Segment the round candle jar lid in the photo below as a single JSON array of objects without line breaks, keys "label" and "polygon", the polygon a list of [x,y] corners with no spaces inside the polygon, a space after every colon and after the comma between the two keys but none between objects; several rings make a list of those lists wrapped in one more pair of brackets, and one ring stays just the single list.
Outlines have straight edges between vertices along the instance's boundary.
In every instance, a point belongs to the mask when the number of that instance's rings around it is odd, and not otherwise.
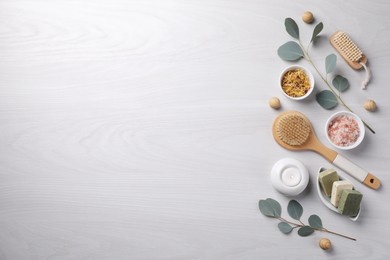
[{"label": "round candle jar lid", "polygon": [[289,196],[295,196],[299,194],[304,191],[308,184],[309,180],[309,174],[307,168],[299,161],[295,159],[291,158],[284,158],[275,163],[271,171],[271,181],[274,188],[283,194]]}]

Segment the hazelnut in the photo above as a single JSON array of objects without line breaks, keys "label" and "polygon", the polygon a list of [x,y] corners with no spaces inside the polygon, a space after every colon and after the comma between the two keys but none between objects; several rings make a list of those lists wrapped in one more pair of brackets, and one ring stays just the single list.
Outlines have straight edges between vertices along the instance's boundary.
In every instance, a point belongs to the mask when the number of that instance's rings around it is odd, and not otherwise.
[{"label": "hazelnut", "polygon": [[271,97],[268,102],[269,102],[270,107],[274,109],[278,109],[282,106],[281,105],[279,98],[275,97]]},{"label": "hazelnut", "polygon": [[305,12],[304,12],[302,16],[302,20],[306,23],[310,24],[314,21],[314,17],[312,13],[313,12],[307,11]]},{"label": "hazelnut", "polygon": [[329,239],[325,238],[321,238],[319,242],[320,249],[321,247],[323,250],[327,250],[331,249],[332,245],[331,246],[331,241]]},{"label": "hazelnut", "polygon": [[374,112],[377,108],[376,102],[373,100],[367,100],[363,103],[365,104],[363,105],[366,110],[372,112]]}]

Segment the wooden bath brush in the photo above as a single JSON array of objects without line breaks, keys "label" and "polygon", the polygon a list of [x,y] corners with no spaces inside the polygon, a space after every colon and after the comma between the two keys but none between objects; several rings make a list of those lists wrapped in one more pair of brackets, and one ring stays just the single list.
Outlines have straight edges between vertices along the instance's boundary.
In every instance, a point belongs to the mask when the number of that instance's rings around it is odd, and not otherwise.
[{"label": "wooden bath brush", "polygon": [[338,167],[367,186],[375,190],[379,188],[381,184],[380,180],[372,174],[361,168],[346,158],[321,143],[316,136],[313,128],[308,118],[298,111],[287,111],[280,114],[274,121],[272,131],[274,137],[277,143],[286,149],[295,151],[298,150],[311,150],[321,155],[336,166]]},{"label": "wooden bath brush", "polygon": [[355,43],[351,39],[346,33],[341,31],[338,31],[330,36],[329,40],[332,45],[350,66],[352,68],[356,70],[363,68],[366,70],[366,76],[362,84],[362,88],[365,89],[369,81],[371,76],[371,72],[367,65],[367,58]]}]

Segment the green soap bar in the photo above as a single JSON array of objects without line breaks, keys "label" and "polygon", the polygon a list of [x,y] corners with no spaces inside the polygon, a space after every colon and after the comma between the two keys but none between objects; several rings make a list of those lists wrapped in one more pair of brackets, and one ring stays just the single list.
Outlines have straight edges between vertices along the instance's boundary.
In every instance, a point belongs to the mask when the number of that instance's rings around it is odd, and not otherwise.
[{"label": "green soap bar", "polygon": [[324,191],[325,195],[329,197],[331,196],[332,186],[333,186],[333,182],[338,181],[339,181],[339,177],[334,169],[329,169],[319,173],[319,181],[323,191]]},{"label": "green soap bar", "polygon": [[346,189],[342,191],[341,196],[339,202],[338,211],[343,215],[352,216],[356,216],[358,213],[360,208],[360,204],[363,196],[359,191]]}]

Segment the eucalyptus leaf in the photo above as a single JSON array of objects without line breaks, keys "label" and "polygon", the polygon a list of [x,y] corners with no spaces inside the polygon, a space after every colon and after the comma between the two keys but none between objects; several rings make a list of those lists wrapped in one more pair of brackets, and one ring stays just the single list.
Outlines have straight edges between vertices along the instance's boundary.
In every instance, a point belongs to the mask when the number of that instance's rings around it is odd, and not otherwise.
[{"label": "eucalyptus leaf", "polygon": [[304,226],[300,228],[299,227],[298,234],[298,235],[303,236],[303,237],[311,235],[314,231],[314,229],[312,227],[308,226]]},{"label": "eucalyptus leaf", "polygon": [[340,75],[338,75],[333,79],[332,83],[335,88],[340,92],[344,92],[349,86],[349,80]]},{"label": "eucalyptus leaf", "polygon": [[280,217],[281,215],[281,207],[279,203],[275,200],[268,198],[269,199],[259,201],[259,208],[262,214],[269,217]]},{"label": "eucalyptus leaf", "polygon": [[291,18],[286,18],[285,21],[285,26],[286,30],[293,38],[298,39],[299,39],[299,29],[297,23]]},{"label": "eucalyptus leaf", "polygon": [[316,228],[320,229],[323,228],[322,223],[322,222],[319,216],[315,215],[311,215],[308,220],[309,224],[312,228]]},{"label": "eucalyptus leaf", "polygon": [[276,217],[280,217],[281,215],[281,206],[278,201],[275,200],[271,198],[267,198],[266,200],[272,208],[274,212],[274,216]]},{"label": "eucalyptus leaf", "polygon": [[324,108],[327,109],[331,109],[337,106],[338,102],[336,96],[329,90],[323,90],[316,95],[316,99],[319,104]]},{"label": "eucalyptus leaf", "polygon": [[328,74],[332,72],[333,72],[336,67],[337,56],[335,54],[331,54],[327,56],[325,62],[326,70],[326,74]]},{"label": "eucalyptus leaf", "polygon": [[274,212],[272,208],[266,200],[260,200],[259,203],[259,208],[261,213],[266,216],[270,217],[274,217]]},{"label": "eucalyptus leaf", "polygon": [[293,227],[287,223],[285,222],[280,222],[278,225],[279,230],[283,233],[286,234],[290,233],[293,229]]},{"label": "eucalyptus leaf", "polygon": [[277,52],[280,58],[287,61],[295,61],[303,57],[305,55],[304,54],[301,48],[297,43],[293,41],[290,41],[282,45],[278,48]]},{"label": "eucalyptus leaf", "polygon": [[287,208],[288,212],[291,218],[298,220],[300,220],[301,217],[303,212],[303,207],[295,200],[290,200],[290,201]]},{"label": "eucalyptus leaf", "polygon": [[311,41],[312,43],[315,39],[323,29],[323,23],[321,22],[318,24],[317,24],[313,31],[312,38],[311,37]]}]

